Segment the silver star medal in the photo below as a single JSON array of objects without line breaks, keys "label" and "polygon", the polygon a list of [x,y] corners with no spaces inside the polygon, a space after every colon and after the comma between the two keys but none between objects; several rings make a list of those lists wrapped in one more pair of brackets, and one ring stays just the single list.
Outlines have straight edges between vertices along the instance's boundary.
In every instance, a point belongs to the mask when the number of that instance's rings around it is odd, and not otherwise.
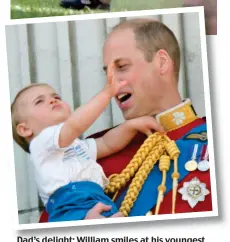
[{"label": "silver star medal", "polygon": [[209,157],[208,150],[208,146],[206,146],[206,150],[203,158],[198,164],[198,170],[204,172],[209,170],[209,166],[208,155]]},{"label": "silver star medal", "polygon": [[194,208],[198,202],[203,201],[205,200],[205,196],[209,194],[210,193],[208,189],[206,189],[206,185],[205,183],[201,183],[199,179],[196,177],[189,182],[184,182],[183,187],[178,190],[178,192],[182,194],[182,200],[187,200],[191,208]]}]

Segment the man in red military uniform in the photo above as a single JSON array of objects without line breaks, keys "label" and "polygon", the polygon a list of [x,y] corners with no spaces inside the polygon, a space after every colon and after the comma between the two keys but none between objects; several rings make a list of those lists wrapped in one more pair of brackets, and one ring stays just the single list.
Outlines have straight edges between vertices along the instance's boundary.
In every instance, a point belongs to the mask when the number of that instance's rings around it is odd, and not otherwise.
[{"label": "man in red military uniform", "polygon": [[[160,197],[161,204],[157,212],[159,214],[182,213],[208,211],[212,211],[211,191],[209,167],[206,124],[203,119],[198,118],[189,99],[183,100],[181,99],[178,88],[178,78],[180,66],[180,49],[177,41],[172,31],[163,24],[154,20],[138,19],[124,21],[116,26],[106,39],[103,52],[104,60],[104,71],[113,60],[115,64],[114,75],[117,81],[121,82],[125,80],[127,83],[117,95],[116,100],[125,118],[129,119],[145,115],[150,115],[155,117],[164,128],[168,137],[175,141],[180,151],[177,166],[173,161],[168,169],[163,192],[164,197]],[[148,175],[136,199],[129,212],[129,216],[139,216],[155,214],[155,209],[158,202],[158,194],[159,186],[162,181],[162,173],[160,167],[157,162]],[[105,173],[108,177],[114,173],[119,174],[126,167],[146,138],[144,135],[139,134],[134,139],[124,150],[116,154],[98,161],[103,168]],[[98,204],[89,211],[85,219],[102,218],[100,212],[111,209],[107,206],[102,204]],[[119,208],[127,192],[128,186],[127,184],[117,195],[115,201]],[[44,212],[40,221],[43,222],[47,221],[47,216]],[[173,181],[172,177],[176,176],[179,180]],[[94,135],[96,137],[101,135],[101,133]],[[173,209],[173,200],[175,200],[175,205]],[[119,213],[114,216],[122,216]],[[173,195],[173,190],[177,192]]]}]

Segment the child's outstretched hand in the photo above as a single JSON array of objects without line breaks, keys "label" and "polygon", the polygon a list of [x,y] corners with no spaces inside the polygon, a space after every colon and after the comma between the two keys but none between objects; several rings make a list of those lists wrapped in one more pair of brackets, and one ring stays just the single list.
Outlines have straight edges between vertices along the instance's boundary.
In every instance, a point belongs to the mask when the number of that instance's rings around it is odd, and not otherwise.
[{"label": "child's outstretched hand", "polygon": [[126,121],[129,126],[133,129],[143,133],[147,136],[151,135],[153,132],[154,131],[160,132],[161,133],[165,133],[165,131],[163,127],[156,121],[156,119],[150,116],[144,116],[140,117],[128,120],[129,121]]},{"label": "child's outstretched hand", "polygon": [[126,81],[118,81],[115,76],[114,74],[115,68],[115,64],[113,60],[108,66],[107,75],[107,82],[105,88],[109,93],[112,97],[116,95],[121,87],[123,87],[126,83]]}]

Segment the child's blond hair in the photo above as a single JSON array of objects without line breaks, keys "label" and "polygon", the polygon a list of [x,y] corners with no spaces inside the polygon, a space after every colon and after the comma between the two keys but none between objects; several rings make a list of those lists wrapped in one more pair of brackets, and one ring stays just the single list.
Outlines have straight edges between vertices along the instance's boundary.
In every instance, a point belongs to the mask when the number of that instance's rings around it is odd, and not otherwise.
[{"label": "child's blond hair", "polygon": [[29,150],[29,144],[27,140],[23,137],[18,134],[17,129],[17,125],[22,121],[21,118],[19,102],[18,102],[21,96],[28,90],[34,87],[39,86],[49,86],[48,84],[44,83],[35,83],[27,86],[18,92],[12,104],[11,105],[11,111],[12,127],[13,137],[15,141],[22,149],[28,153],[30,153]]}]

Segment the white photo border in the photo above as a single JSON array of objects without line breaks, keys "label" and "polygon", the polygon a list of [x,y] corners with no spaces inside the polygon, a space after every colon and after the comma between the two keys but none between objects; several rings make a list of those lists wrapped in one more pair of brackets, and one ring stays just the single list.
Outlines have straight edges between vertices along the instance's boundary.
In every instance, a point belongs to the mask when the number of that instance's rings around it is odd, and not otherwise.
[{"label": "white photo border", "polygon": [[[15,205],[17,206],[12,209],[15,210],[14,227],[17,230],[64,227],[92,225],[111,224],[135,222],[148,221],[169,220],[190,218],[209,217],[218,216],[218,210],[216,186],[216,177],[214,157],[213,137],[211,108],[209,82],[208,65],[207,55],[206,36],[205,30],[204,7],[188,7],[184,8],[163,9],[155,10],[150,10],[134,11],[110,13],[91,14],[56,17],[51,17],[28,19],[18,19],[7,22],[5,26],[10,25],[30,24],[55,22],[72,21],[82,20],[103,19],[107,18],[130,17],[135,17],[172,14],[183,13],[199,13],[200,36],[201,42],[202,65],[205,100],[205,107],[207,123],[208,123],[207,128],[209,147],[209,154],[211,162],[210,163],[210,170],[212,193],[212,204],[213,210],[208,212],[181,213],[149,216],[143,216],[119,218],[111,218],[101,219],[85,220],[66,222],[44,223],[23,224],[19,224],[19,220],[17,203],[16,180],[15,181]],[[10,164],[12,173],[11,175],[15,177],[14,152],[10,153]],[[13,133],[10,129],[8,133],[11,138]],[[8,113],[9,123],[11,126],[11,119]],[[12,144],[11,150],[13,150],[13,146]],[[6,64],[7,68],[8,64]]]}]

